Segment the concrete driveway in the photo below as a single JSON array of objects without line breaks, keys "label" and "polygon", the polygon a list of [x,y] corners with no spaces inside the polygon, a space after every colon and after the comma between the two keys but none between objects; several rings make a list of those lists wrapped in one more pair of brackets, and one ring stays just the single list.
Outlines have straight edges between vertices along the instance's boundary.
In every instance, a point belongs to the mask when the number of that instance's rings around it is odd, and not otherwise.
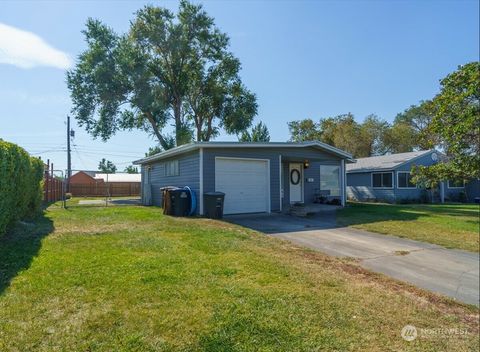
[{"label": "concrete driveway", "polygon": [[335,212],[326,212],[307,218],[299,218],[282,214],[267,214],[227,216],[226,220],[276,237],[292,241],[297,244],[335,256],[358,258],[363,267],[415,285],[422,288],[454,298],[465,303],[479,305],[479,254],[465,251],[446,249],[436,245],[344,227],[336,227]]}]

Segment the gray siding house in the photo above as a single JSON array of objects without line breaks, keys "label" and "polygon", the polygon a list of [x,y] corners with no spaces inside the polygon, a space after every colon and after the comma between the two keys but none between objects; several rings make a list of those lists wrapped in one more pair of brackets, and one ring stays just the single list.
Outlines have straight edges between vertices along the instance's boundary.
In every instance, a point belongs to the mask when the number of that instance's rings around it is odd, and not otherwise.
[{"label": "gray siding house", "polygon": [[[359,158],[355,164],[349,164],[346,166],[347,178],[347,194],[349,199],[362,201],[375,200],[394,202],[405,200],[419,200],[422,196],[423,190],[415,185],[410,180],[411,177],[410,172],[413,166],[417,165],[429,166],[441,161],[444,157],[442,154],[434,150],[419,151],[363,158]],[[463,182],[456,182],[452,181],[442,182],[437,192],[438,200],[449,200],[453,201],[460,200],[460,195],[463,191],[467,193],[470,201],[479,196],[478,181],[474,180],[465,185]]]},{"label": "gray siding house", "polygon": [[203,194],[207,192],[220,191],[225,193],[224,214],[232,214],[266,212],[280,212],[294,203],[312,203],[316,195],[323,194],[331,198],[337,198],[344,206],[346,199],[346,164],[354,161],[351,155],[343,151],[320,142],[287,143],[197,142],[180,146],[134,162],[141,166],[142,180],[142,203],[146,205],[162,205],[162,197],[160,188],[167,186],[189,186],[196,194],[198,199],[197,214],[204,215]]}]

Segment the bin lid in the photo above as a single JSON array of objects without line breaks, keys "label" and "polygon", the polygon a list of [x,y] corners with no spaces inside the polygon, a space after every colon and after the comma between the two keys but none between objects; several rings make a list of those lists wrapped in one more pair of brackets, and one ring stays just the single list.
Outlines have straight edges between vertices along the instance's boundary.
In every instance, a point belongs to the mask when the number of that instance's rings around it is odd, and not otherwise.
[{"label": "bin lid", "polygon": [[225,193],[221,192],[207,192],[203,194],[206,196],[225,196]]},{"label": "bin lid", "polygon": [[170,193],[176,194],[180,194],[185,193],[183,194],[188,194],[188,191],[182,188],[177,188],[173,189],[169,189]]},{"label": "bin lid", "polygon": [[171,191],[172,190],[177,190],[181,188],[174,186],[164,186],[166,187],[161,187],[160,190],[162,191],[167,190]]}]

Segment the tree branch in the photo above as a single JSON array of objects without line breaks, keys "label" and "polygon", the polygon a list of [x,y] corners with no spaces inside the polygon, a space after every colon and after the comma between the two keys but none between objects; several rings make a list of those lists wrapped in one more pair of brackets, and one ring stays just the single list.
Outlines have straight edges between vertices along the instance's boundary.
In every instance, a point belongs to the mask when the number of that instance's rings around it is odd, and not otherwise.
[{"label": "tree branch", "polygon": [[165,149],[165,150],[169,148],[168,144],[165,140],[163,136],[162,136],[154,119],[153,115],[149,112],[144,112],[144,114],[147,118],[150,123],[151,124],[155,134],[159,141],[161,146]]}]

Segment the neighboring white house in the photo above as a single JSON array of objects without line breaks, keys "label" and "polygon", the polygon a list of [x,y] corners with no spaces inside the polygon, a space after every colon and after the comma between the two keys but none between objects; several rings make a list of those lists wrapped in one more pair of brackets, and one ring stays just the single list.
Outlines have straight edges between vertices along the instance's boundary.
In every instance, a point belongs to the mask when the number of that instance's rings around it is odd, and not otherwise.
[{"label": "neighboring white house", "polygon": [[100,173],[95,173],[94,178],[94,179],[98,180],[102,180],[105,182],[113,183],[120,182],[141,182],[141,174],[139,173],[135,174],[123,173],[116,173],[112,174]]}]

